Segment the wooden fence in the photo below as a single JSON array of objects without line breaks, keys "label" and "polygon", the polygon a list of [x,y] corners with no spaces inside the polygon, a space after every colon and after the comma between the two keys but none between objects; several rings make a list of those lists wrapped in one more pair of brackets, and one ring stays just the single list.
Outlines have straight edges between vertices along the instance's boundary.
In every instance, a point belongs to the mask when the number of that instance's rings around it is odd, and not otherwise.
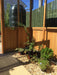
[{"label": "wooden fence", "polygon": [[[35,41],[35,49],[38,50],[38,46],[44,44],[45,47],[49,47],[50,48],[53,50],[55,55],[57,55],[57,28],[53,28],[55,27],[51,28],[50,27],[44,28],[45,30],[45,39],[43,42],[43,27],[32,27],[32,35]],[[20,28],[16,28],[13,30],[9,28],[5,28],[5,42],[4,40],[5,44],[5,46],[4,49],[5,47],[4,52],[6,52],[12,51],[16,48],[24,48],[25,46],[25,44],[24,44],[27,40],[27,35],[23,27],[18,27]],[[28,32],[31,33],[30,30],[30,28],[27,28]],[[47,36],[46,37],[46,35],[47,35]]]},{"label": "wooden fence", "polygon": [[[46,21],[46,10],[47,0],[45,0],[44,6],[44,10],[43,23],[43,27],[32,27],[32,31],[31,32],[32,19],[32,15],[31,2],[33,0],[30,0],[30,24],[29,22],[30,27],[28,28],[27,29],[30,34],[32,33],[32,34],[31,38],[33,35],[33,37],[35,41],[35,46],[36,50],[38,46],[39,45],[43,44],[46,48],[46,46],[52,49],[53,49],[55,55],[57,55],[57,26],[56,28],[52,28],[46,27],[48,28],[45,27]],[[27,35],[23,27],[20,27],[16,28],[13,30],[7,27],[8,28],[5,28],[4,17],[4,0],[0,0],[0,5],[1,11],[0,9],[1,13],[0,12],[1,16],[1,26],[2,40],[2,53],[11,51],[18,47],[19,48],[20,47],[24,48],[25,45],[24,44],[27,40]],[[18,23],[19,21],[19,15],[18,17]]]},{"label": "wooden fence", "polygon": [[[35,40],[35,41],[37,44],[35,48],[37,49],[38,47],[38,45],[45,44],[45,48],[46,46],[50,48],[54,51],[55,56],[56,54],[57,56],[57,28],[53,27],[54,28],[49,27],[45,28],[45,40],[43,41],[42,37],[43,39],[43,26],[42,28],[40,27],[33,27],[33,37]],[[46,35],[47,35],[47,36],[46,37]]]},{"label": "wooden fence", "polygon": [[[10,28],[6,27],[5,30],[4,35],[5,33],[4,37],[5,35],[4,40],[5,38],[4,42],[5,46],[4,44],[4,52],[14,51],[14,49],[19,48],[24,48],[25,47],[25,43],[27,40],[27,35],[24,29],[24,27],[19,27],[14,29],[14,30]],[[30,30],[30,28],[27,28],[27,30],[30,34],[31,33]]]}]

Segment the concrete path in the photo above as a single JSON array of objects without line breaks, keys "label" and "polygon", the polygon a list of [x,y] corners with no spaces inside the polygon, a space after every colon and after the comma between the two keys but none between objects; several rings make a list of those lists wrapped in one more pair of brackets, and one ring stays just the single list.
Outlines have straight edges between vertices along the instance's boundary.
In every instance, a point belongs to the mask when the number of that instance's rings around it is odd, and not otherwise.
[{"label": "concrete path", "polygon": [[4,56],[0,56],[0,75],[31,75],[26,69],[23,65],[22,63],[24,63],[18,60],[14,57],[11,55],[2,55]]}]

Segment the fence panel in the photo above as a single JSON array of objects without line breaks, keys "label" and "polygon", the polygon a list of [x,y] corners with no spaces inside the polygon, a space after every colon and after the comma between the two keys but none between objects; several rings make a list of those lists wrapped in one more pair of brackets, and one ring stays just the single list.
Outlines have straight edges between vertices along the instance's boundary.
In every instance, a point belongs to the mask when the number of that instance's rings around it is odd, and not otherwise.
[{"label": "fence panel", "polygon": [[5,27],[5,38],[4,36],[5,42],[4,40],[5,44],[5,47],[4,52],[6,52],[13,51],[16,47],[17,49],[18,44],[17,46],[17,39],[18,41],[17,36],[17,29],[13,30],[7,27],[6,29]]},{"label": "fence panel", "polygon": [[26,13],[26,27],[29,27],[30,25],[30,0],[23,0],[26,5],[26,9],[25,7]]},{"label": "fence panel", "polygon": [[[25,31],[24,27],[20,27],[16,28],[13,30],[11,28],[7,27],[6,29],[5,27],[5,39],[4,37],[5,41],[4,40],[5,44],[5,47],[4,52],[14,51],[16,48],[24,48],[25,47],[25,43],[27,40],[27,35]],[[27,28],[27,30],[30,34],[31,33],[30,28]],[[17,31],[18,31],[18,32],[17,33]]]},{"label": "fence panel", "polygon": [[53,0],[53,1],[50,0],[50,4],[48,1],[48,0],[47,1],[47,7],[46,20],[46,26],[49,27],[57,27],[57,0]]},{"label": "fence panel", "polygon": [[44,8],[44,2],[41,0],[33,0],[33,4],[32,15],[32,27],[43,27],[43,20]]},{"label": "fence panel", "polygon": [[[36,46],[35,44],[35,49],[38,50],[38,46],[44,44],[45,47],[47,47],[51,48],[54,52],[55,55],[57,55],[57,27],[56,29],[54,28],[47,28],[47,30],[45,30],[45,40],[44,41],[42,40],[43,34],[43,28],[35,27],[33,27],[33,37],[35,40]],[[47,33],[47,39],[46,36],[46,31]]]},{"label": "fence panel", "polygon": [[[27,36],[25,32],[23,25],[26,25],[26,27],[29,27],[30,22],[29,21],[30,18],[27,18],[26,14],[27,12],[30,12],[30,0],[27,1],[27,0],[23,0],[21,1],[21,0],[19,0],[20,1],[19,3],[20,5],[19,5],[19,19],[20,19],[20,22],[18,23],[18,17],[17,17],[18,16],[18,13],[17,10],[18,8],[17,5],[18,3],[17,3],[17,0],[4,0],[4,12],[6,13],[4,14],[4,20],[5,20],[5,31],[4,31],[4,35],[5,37],[4,37],[5,41],[4,42],[5,43],[5,48],[4,49],[5,51],[4,52],[9,52],[9,51],[13,51],[15,48],[17,48],[17,47],[24,47],[24,42],[26,42],[27,41]],[[30,15],[28,17],[30,17]],[[28,22],[28,23],[27,22]],[[27,24],[26,24],[27,23]],[[30,32],[31,33],[31,32]]]},{"label": "fence panel", "polygon": [[[4,17],[5,23],[5,27],[10,27],[17,26],[17,18],[18,20],[17,13],[17,0],[4,0]],[[16,22],[16,23],[15,24],[15,22]]]},{"label": "fence panel", "polygon": [[[24,27],[19,27],[18,30],[18,47],[20,48],[24,48],[25,46],[25,42],[27,42],[28,41],[26,32],[25,31]],[[32,37],[31,32],[31,30],[28,26],[27,30],[29,34],[30,32],[30,39]]]}]

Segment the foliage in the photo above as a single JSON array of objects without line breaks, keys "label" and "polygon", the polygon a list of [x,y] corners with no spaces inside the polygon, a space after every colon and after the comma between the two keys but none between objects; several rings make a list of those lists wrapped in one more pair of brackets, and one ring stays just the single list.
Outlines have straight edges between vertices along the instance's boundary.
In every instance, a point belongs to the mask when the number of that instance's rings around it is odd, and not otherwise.
[{"label": "foliage", "polygon": [[22,48],[18,48],[14,49],[19,51],[17,52],[21,52],[20,53],[24,51],[24,49]]},{"label": "foliage", "polygon": [[14,30],[16,28],[14,27],[10,27],[11,30]]},{"label": "foliage", "polygon": [[29,51],[33,51],[34,52],[35,51],[34,46],[34,42],[29,42]]},{"label": "foliage", "polygon": [[28,56],[32,57],[34,52],[35,52],[34,45],[34,43],[32,42],[28,42],[28,44],[27,48],[24,49],[24,53],[30,55]]},{"label": "foliage", "polygon": [[19,28],[20,27],[24,27],[25,25],[20,22],[21,23],[18,23]]},{"label": "foliage", "polygon": [[27,28],[28,27],[24,26],[25,31],[28,36],[28,40],[29,40],[30,34],[27,30]]},{"label": "foliage", "polygon": [[24,53],[27,54],[29,50],[30,49],[24,49]]},{"label": "foliage", "polygon": [[42,51],[40,50],[43,49],[43,45],[39,45],[38,47],[38,51]]},{"label": "foliage", "polygon": [[9,26],[9,20],[10,8],[10,4],[7,4],[7,8],[5,14],[5,25],[8,26]]},{"label": "foliage", "polygon": [[32,58],[29,60],[32,62],[37,62],[38,60],[38,59],[37,55],[35,55],[33,54]]},{"label": "foliage", "polygon": [[26,26],[24,26],[25,31],[27,35],[27,42],[25,43],[28,47],[29,48],[28,51],[35,51],[34,47],[35,43],[32,39],[31,43],[29,39],[30,38],[30,34],[27,30]]},{"label": "foliage", "polygon": [[42,71],[44,71],[48,68],[50,67],[49,61],[47,60],[42,59],[38,59],[38,63],[40,68],[41,68]]},{"label": "foliage", "polygon": [[45,59],[49,59],[53,57],[53,50],[46,47],[47,48],[43,48],[40,53],[41,54],[41,58]]}]

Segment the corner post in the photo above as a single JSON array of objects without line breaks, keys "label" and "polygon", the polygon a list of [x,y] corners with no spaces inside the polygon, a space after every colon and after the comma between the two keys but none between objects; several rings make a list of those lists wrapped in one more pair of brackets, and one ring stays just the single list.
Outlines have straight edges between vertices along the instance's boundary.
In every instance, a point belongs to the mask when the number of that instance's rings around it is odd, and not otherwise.
[{"label": "corner post", "polygon": [[19,30],[18,32],[19,28],[20,18],[20,9],[19,11],[20,7],[20,0],[17,0],[18,5],[17,6],[17,21],[18,19],[17,23],[18,21],[17,32],[17,49],[19,45],[18,38],[19,40],[18,35]]},{"label": "corner post", "polygon": [[4,0],[0,0],[0,6],[1,18],[1,32],[2,36],[1,34],[2,44],[2,53],[3,55],[5,49],[5,45],[4,42],[5,44],[4,38],[5,34],[4,36],[5,31],[5,27],[4,20]]}]

